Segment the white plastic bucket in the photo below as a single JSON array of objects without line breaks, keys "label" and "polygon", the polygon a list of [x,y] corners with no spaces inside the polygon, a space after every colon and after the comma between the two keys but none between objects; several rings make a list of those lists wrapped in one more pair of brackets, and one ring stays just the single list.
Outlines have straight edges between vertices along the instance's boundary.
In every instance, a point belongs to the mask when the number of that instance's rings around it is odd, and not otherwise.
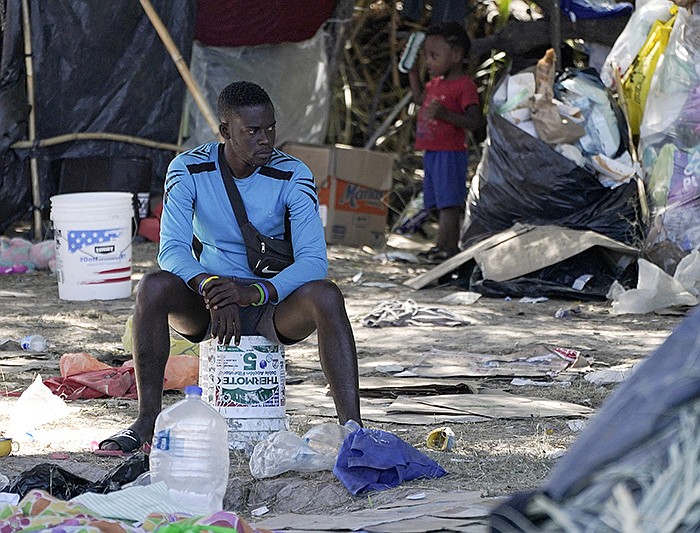
[{"label": "white plastic bucket", "polygon": [[284,346],[276,344],[261,336],[242,336],[239,346],[218,344],[216,339],[206,341],[200,344],[200,361],[199,384],[203,391],[202,398],[221,413],[227,421],[229,431],[229,448],[250,451],[256,443],[263,440],[270,434],[288,428],[285,407],[285,371]]},{"label": "white plastic bucket", "polygon": [[132,220],[134,216],[133,197],[131,193],[119,192],[87,192],[56,195],[51,198],[51,216],[56,246],[56,272],[60,299],[77,301],[128,298],[131,294],[131,260]]}]

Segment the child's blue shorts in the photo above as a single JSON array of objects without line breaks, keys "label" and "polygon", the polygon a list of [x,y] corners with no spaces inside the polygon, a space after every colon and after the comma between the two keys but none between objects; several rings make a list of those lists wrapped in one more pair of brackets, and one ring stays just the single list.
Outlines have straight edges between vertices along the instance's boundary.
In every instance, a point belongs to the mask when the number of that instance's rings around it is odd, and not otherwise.
[{"label": "child's blue shorts", "polygon": [[424,176],[423,191],[424,207],[441,209],[455,206],[464,207],[467,192],[466,187],[468,156],[467,151],[426,151],[423,158]]}]

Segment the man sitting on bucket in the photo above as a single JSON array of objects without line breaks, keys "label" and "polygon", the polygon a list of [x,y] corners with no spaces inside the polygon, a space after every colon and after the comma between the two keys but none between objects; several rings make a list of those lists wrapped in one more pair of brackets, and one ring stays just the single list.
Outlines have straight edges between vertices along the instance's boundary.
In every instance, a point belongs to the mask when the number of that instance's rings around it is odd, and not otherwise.
[{"label": "man sitting on bucket", "polygon": [[[321,366],[328,381],[340,424],[360,418],[356,348],[343,297],[337,286],[325,278],[328,267],[325,242],[313,176],[305,163],[274,148],[276,123],[273,104],[267,93],[255,83],[240,81],[225,87],[218,98],[219,131],[224,143],[210,142],[176,156],[169,167],[165,183],[158,261],[162,270],[148,273],[139,282],[133,320],[133,352],[139,401],[138,417],[130,427],[99,443],[100,450],[133,452],[152,440],[156,417],[161,412],[164,372],[169,353],[169,326],[195,343],[214,336],[220,343],[239,342],[242,335],[261,335],[272,341],[290,346],[317,331]],[[287,212],[294,256],[292,264],[269,278],[254,275],[249,264],[242,233],[233,211],[221,173],[235,182],[250,222],[263,235],[281,239],[285,233],[285,217]],[[193,251],[193,235],[203,246],[198,260]]]}]

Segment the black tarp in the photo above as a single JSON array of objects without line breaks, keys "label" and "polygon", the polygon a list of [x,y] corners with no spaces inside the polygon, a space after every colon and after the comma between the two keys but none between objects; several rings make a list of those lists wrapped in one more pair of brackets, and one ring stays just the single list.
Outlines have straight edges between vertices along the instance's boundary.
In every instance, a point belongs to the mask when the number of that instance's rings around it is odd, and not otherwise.
[{"label": "black tarp", "polygon": [[[36,140],[72,133],[113,133],[139,137],[163,143],[176,144],[185,92],[185,86],[174,63],[140,4],[132,1],[88,2],[75,1],[51,2],[29,0],[36,111]],[[25,139],[28,114],[23,39],[21,0],[7,0],[0,73],[0,164],[2,168],[2,186],[0,190],[0,233],[31,210],[31,182],[27,162],[30,151],[7,149],[15,141]],[[42,210],[48,210],[49,197],[57,192],[61,159],[95,157],[148,159],[152,164],[152,190],[159,190],[173,152],[129,143],[98,140],[94,141],[75,141],[44,148],[35,148],[32,153],[38,158]],[[185,60],[189,64],[195,22],[195,0],[153,0],[153,5]]]}]

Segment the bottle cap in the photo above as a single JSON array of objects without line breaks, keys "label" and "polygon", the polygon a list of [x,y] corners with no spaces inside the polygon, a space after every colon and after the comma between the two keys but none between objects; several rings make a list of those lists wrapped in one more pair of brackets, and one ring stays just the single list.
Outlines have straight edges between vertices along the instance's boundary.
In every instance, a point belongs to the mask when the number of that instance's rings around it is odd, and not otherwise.
[{"label": "bottle cap", "polygon": [[190,385],[185,387],[184,391],[186,395],[194,395],[201,396],[202,394],[202,388],[196,385]]}]

